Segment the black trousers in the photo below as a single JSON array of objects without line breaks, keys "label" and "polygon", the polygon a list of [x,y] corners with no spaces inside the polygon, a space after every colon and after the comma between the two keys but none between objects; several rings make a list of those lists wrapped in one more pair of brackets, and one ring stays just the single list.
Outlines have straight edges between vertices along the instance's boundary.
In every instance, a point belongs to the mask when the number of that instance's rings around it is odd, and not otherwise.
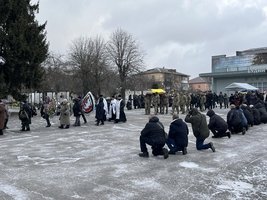
[{"label": "black trousers", "polygon": [[146,137],[140,136],[140,144],[141,152],[148,152],[146,145],[147,144],[151,146],[152,150],[152,154],[156,156],[158,155],[162,155],[164,154],[163,152],[163,148],[165,144],[166,143],[156,143],[151,140],[151,139]]}]

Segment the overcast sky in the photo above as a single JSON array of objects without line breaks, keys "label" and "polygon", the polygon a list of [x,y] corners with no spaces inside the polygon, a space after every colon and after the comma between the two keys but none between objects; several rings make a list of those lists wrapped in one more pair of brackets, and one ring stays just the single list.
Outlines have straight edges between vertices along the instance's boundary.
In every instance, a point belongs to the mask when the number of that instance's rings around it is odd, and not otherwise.
[{"label": "overcast sky", "polygon": [[225,54],[228,56],[234,55],[236,51],[267,46],[267,0],[40,0],[39,14],[36,17],[40,23],[47,21],[47,38],[52,52],[66,55],[70,47],[71,42],[82,36],[93,37],[100,35],[107,40],[112,32],[119,28],[123,29],[133,36],[135,40],[139,42],[141,50],[145,52],[144,61],[147,69],[161,67],[176,69],[178,72],[190,75],[190,79],[197,77],[201,73],[211,72],[211,56],[216,55]]}]

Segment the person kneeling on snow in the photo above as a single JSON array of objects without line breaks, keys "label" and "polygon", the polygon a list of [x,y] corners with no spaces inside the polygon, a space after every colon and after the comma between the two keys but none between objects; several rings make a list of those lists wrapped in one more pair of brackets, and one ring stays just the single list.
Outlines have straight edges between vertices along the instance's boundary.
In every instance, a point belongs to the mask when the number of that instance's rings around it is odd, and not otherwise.
[{"label": "person kneeling on snow", "polygon": [[178,114],[174,114],[173,116],[173,120],[170,125],[168,137],[166,142],[169,148],[170,149],[169,154],[174,154],[179,151],[182,151],[183,155],[187,154],[188,138],[189,131],[188,128],[187,124],[181,119],[179,118]]},{"label": "person kneeling on snow", "polygon": [[212,142],[208,143],[209,144],[204,144],[205,139],[209,137],[209,131],[206,120],[206,116],[198,111],[197,108],[192,108],[186,116],[185,118],[185,122],[191,123],[194,136],[196,137],[196,146],[197,150],[209,149],[210,148],[214,153],[215,151],[215,147],[214,147]]},{"label": "person kneeling on snow", "polygon": [[232,137],[229,131],[227,131],[228,127],[228,125],[226,121],[223,118],[216,114],[215,113],[213,110],[209,110],[207,113],[207,116],[211,117],[210,118],[209,122],[208,127],[214,135],[213,138],[219,138],[223,137],[228,136],[228,138]]},{"label": "person kneeling on snow", "polygon": [[160,122],[158,117],[154,116],[153,116],[151,117],[150,117],[149,121],[141,132],[140,139],[140,144],[141,152],[143,153],[139,153],[139,156],[142,157],[149,157],[149,154],[147,149],[146,144],[150,145],[152,149],[152,153],[154,156],[163,155],[165,160],[167,157],[168,159],[168,150],[164,148],[163,148],[165,144],[166,140],[166,138],[163,124]]}]

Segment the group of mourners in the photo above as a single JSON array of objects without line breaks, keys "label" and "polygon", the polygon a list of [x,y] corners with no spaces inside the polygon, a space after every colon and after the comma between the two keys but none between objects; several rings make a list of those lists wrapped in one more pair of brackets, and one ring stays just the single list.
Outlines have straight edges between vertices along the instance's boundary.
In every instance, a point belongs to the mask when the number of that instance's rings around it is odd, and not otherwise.
[{"label": "group of mourners", "polygon": [[[58,128],[62,129],[66,129],[70,128],[71,119],[72,113],[75,118],[74,126],[81,126],[80,118],[83,118],[84,123],[88,123],[82,106],[82,98],[80,97],[73,98],[73,100],[69,101],[66,99],[62,99],[58,106],[56,101],[48,96],[46,96],[41,104],[40,109],[40,114],[42,118],[46,120],[46,127],[51,127],[50,119],[54,116],[59,116],[59,124]],[[115,95],[108,99],[107,99],[100,95],[96,102],[95,109],[95,121],[97,126],[104,125],[104,121],[114,121],[114,123],[125,122],[127,121],[126,116],[124,110],[125,104],[120,94],[115,97]],[[38,114],[37,113],[36,108],[26,101],[22,101],[20,104],[20,107],[18,115],[21,122],[21,131],[30,131],[30,126],[32,121],[32,117]],[[8,109],[8,103],[4,102],[0,99],[0,135],[3,135],[3,130],[7,129],[7,125],[9,116]]]},{"label": "group of mourners", "polygon": [[[206,115],[209,116],[209,122],[207,123],[205,114],[201,113],[200,109],[195,107],[190,109],[186,115],[184,120],[179,117],[178,113],[173,113],[173,120],[170,124],[168,135],[165,131],[164,126],[156,115],[150,116],[149,121],[141,132],[140,139],[140,145],[141,153],[139,153],[139,157],[150,157],[146,145],[150,145],[152,149],[152,153],[154,156],[163,155],[164,159],[168,158],[169,154],[175,154],[180,151],[181,151],[183,155],[187,154],[188,138],[189,131],[187,123],[191,123],[193,133],[196,139],[196,150],[210,149],[215,153],[215,148],[212,142],[204,144],[205,139],[209,137],[211,131],[214,138],[226,137],[231,138],[232,134],[242,133],[243,136],[250,127],[263,123],[267,123],[267,103],[266,94],[261,95],[256,92],[249,92],[245,95],[237,92],[231,96],[230,100],[230,110],[228,111],[226,120],[221,117],[220,115],[216,114],[212,108],[208,109]],[[169,150],[164,148],[165,144],[168,146]]]}]

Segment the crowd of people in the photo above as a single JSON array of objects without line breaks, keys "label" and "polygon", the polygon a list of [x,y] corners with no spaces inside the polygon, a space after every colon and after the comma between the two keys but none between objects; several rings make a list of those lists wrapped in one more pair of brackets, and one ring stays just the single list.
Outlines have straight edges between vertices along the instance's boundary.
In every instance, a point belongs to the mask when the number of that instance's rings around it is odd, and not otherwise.
[{"label": "crowd of people", "polygon": [[[73,126],[81,126],[80,118],[83,118],[84,123],[88,123],[83,109],[82,102],[82,98],[80,97],[73,98],[73,100],[68,100],[63,98],[58,104],[55,99],[51,99],[49,96],[45,96],[43,101],[40,106],[40,114],[42,118],[46,120],[46,127],[51,127],[50,117],[59,116],[59,124],[58,128],[62,129],[66,129],[70,128],[71,124],[71,120],[70,119],[72,115],[76,118]],[[104,121],[115,121],[113,123],[126,122],[127,120],[124,110],[125,105],[124,101],[120,95],[110,97],[112,98],[107,99],[100,95],[96,102],[95,109],[95,116],[96,126],[104,125]],[[37,115],[37,111],[36,108],[26,101],[21,101],[18,116],[21,122],[21,127],[20,131],[30,131],[30,127],[33,116]],[[0,99],[0,135],[3,135],[3,130],[8,128],[7,125],[9,116],[8,107],[8,103],[4,102]]]},{"label": "crowd of people", "polygon": [[[206,117],[197,106],[191,108],[187,113],[184,120],[180,119],[177,113],[173,112],[173,120],[170,124],[169,133],[165,133],[163,124],[160,121],[156,114],[150,117],[149,121],[141,132],[140,139],[140,146],[141,152],[138,156],[143,157],[150,157],[146,145],[146,144],[151,146],[153,156],[163,155],[165,160],[169,154],[176,154],[176,152],[181,151],[183,155],[187,154],[188,138],[189,131],[186,123],[190,123],[192,126],[193,134],[196,139],[196,150],[210,149],[215,153],[215,148],[212,142],[204,144],[205,139],[209,137],[211,131],[213,138],[217,138],[226,137],[231,138],[232,134],[242,133],[244,135],[249,128],[250,127],[263,123],[267,123],[267,107],[266,94],[262,94],[255,92],[249,92],[245,95],[241,93],[236,92],[229,97],[230,106],[230,110],[228,111],[226,120],[215,113],[213,107],[209,107],[206,114],[209,118],[209,122],[206,121]],[[164,147],[166,143],[167,147],[168,145],[169,151]]]},{"label": "crowd of people", "polygon": [[[150,116],[149,121],[142,130],[139,139],[141,152],[138,156],[143,157],[150,157],[146,145],[150,145],[154,156],[162,155],[164,159],[168,158],[169,154],[175,154],[180,151],[183,155],[187,154],[188,138],[189,131],[187,123],[191,123],[193,134],[196,139],[196,150],[210,149],[215,153],[215,148],[212,142],[205,143],[205,139],[212,133],[214,138],[226,137],[231,138],[232,134],[242,133],[244,135],[250,127],[263,123],[267,123],[267,108],[266,93],[250,92],[244,94],[236,92],[233,95],[232,93],[227,101],[219,101],[213,107],[213,101],[204,101],[204,108],[199,104],[188,103],[188,99],[192,100],[193,93],[190,98],[185,94],[174,93],[172,100],[172,112],[173,120],[170,125],[168,134],[164,131],[164,125],[159,121],[158,113],[169,113],[168,112],[169,103],[165,105],[168,95],[150,94],[145,95],[145,114],[149,114]],[[81,126],[80,118],[82,116],[84,123],[88,123],[82,108],[82,97],[74,98],[71,102],[64,98],[58,106],[55,101],[46,96],[40,108],[40,113],[46,122],[46,127],[51,127],[50,117],[53,115],[59,116],[59,129],[70,129],[70,117],[72,113],[75,118],[75,122],[72,126]],[[95,121],[97,126],[104,125],[105,121],[113,121],[114,123],[127,122],[126,116],[124,111],[125,103],[120,94],[107,99],[100,95],[96,102],[95,111]],[[26,100],[20,103],[19,118],[21,121],[21,131],[30,131],[31,118],[38,113]],[[0,99],[0,135],[3,135],[3,130],[7,129],[8,117],[8,105]],[[221,109],[229,107],[225,102],[230,105],[226,120],[215,113],[214,108],[219,104]],[[179,118],[179,111],[186,116],[184,119]],[[150,108],[154,108],[154,114],[150,115]],[[158,112],[158,106],[161,106],[161,98],[163,103],[164,107],[160,107]],[[148,101],[148,95],[151,97],[152,101]],[[205,119],[207,114],[209,122]],[[204,114],[205,108],[208,111]],[[212,94],[210,91],[206,95]]]}]

